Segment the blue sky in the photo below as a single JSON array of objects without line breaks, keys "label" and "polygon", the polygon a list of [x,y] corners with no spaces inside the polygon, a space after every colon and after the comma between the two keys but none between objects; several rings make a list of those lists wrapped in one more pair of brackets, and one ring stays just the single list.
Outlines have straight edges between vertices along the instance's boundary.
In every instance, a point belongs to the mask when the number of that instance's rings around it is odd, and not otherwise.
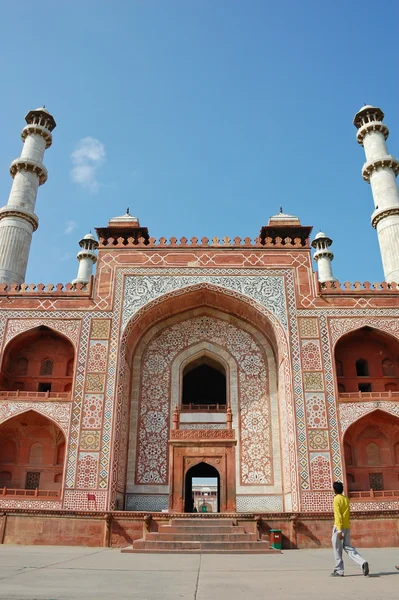
[{"label": "blue sky", "polygon": [[45,163],[49,172],[48,182],[40,188],[36,208],[41,224],[33,237],[27,282],[69,282],[77,273],[77,240],[93,227],[106,225],[110,217],[124,213],[127,205],[154,237],[255,236],[281,204],[286,212],[297,214],[303,223],[325,231],[334,239],[334,273],[340,280],[381,281],[383,277],[376,235],[369,222],[373,207],[370,187],[361,178],[364,151],[356,142],[352,116],[366,102],[382,107],[391,133],[388,143],[390,153],[399,155],[397,46],[399,3],[388,0],[380,5],[368,1],[352,2],[224,0],[45,1],[35,4],[25,1],[2,4],[0,35],[2,93],[0,97],[3,119],[0,153],[0,194],[5,205],[11,185],[8,166],[21,150],[20,134],[27,111],[45,103],[57,121],[52,147],[46,152]]}]

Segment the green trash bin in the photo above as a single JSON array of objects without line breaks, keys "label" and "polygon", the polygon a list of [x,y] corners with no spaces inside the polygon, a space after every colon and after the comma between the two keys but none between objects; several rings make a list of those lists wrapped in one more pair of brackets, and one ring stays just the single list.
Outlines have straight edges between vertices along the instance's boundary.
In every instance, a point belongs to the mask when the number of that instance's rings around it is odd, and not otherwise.
[{"label": "green trash bin", "polygon": [[273,549],[281,550],[282,548],[282,534],[281,530],[277,529],[271,529],[270,532],[270,548],[275,548]]},{"label": "green trash bin", "polygon": [[207,508],[206,505],[202,505],[201,507],[201,511],[202,513],[206,513],[207,512]]}]

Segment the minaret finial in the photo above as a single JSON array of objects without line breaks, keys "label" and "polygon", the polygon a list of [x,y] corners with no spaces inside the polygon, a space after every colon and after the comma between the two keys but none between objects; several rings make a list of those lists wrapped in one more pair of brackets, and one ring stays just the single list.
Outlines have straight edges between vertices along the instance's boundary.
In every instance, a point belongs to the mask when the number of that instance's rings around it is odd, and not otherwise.
[{"label": "minaret finial", "polygon": [[130,213],[130,208],[128,207],[127,206],[126,213],[127,214],[129,215]]},{"label": "minaret finial", "polygon": [[283,208],[280,204],[280,210],[279,211],[281,215],[283,212]]}]

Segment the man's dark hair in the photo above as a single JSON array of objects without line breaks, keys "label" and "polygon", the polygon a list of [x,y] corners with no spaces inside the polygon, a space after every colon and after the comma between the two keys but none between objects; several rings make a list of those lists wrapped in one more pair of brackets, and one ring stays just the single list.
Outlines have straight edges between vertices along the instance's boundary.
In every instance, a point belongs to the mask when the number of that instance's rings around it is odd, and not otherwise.
[{"label": "man's dark hair", "polygon": [[340,482],[338,481],[333,483],[333,488],[336,494],[342,494],[343,490],[343,484]]}]

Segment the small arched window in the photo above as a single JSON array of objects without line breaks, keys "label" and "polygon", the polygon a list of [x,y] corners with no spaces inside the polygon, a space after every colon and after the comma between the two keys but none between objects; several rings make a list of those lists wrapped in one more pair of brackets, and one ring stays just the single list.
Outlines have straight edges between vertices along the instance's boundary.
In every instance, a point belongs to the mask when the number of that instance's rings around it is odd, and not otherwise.
[{"label": "small arched window", "polygon": [[7,440],[3,442],[0,448],[0,462],[5,463],[15,463],[17,455],[17,446],[13,440]]},{"label": "small arched window", "polygon": [[395,377],[396,375],[396,371],[394,363],[391,359],[385,358],[382,362],[382,371],[384,376],[388,376]]},{"label": "small arched window", "polygon": [[0,488],[7,487],[10,482],[11,484],[12,478],[12,473],[8,471],[1,471],[0,474]]},{"label": "small arched window", "polygon": [[23,357],[19,357],[14,363],[12,367],[12,372],[14,375],[18,375],[23,376],[27,375],[28,367],[28,360]]},{"label": "small arched window", "polygon": [[336,366],[336,375],[339,377],[344,375],[343,366],[343,365],[342,361],[338,360],[337,359],[335,364]]},{"label": "small arched window", "polygon": [[349,444],[345,443],[344,446],[344,452],[346,465],[353,465],[353,455],[352,448]]},{"label": "small arched window", "polygon": [[367,464],[370,466],[376,465],[380,465],[381,464],[380,455],[380,450],[378,445],[373,442],[371,442],[366,446],[366,450]]},{"label": "small arched window", "polygon": [[57,465],[61,465],[64,463],[65,455],[65,443],[62,443],[58,446],[57,451]]},{"label": "small arched window", "polygon": [[397,391],[397,384],[392,382],[390,383],[385,384],[385,391]]},{"label": "small arched window", "polygon": [[360,359],[356,361],[356,372],[359,377],[369,376],[369,372],[368,363],[365,359]]},{"label": "small arched window", "polygon": [[36,443],[33,443],[30,449],[29,460],[29,464],[36,465],[42,464],[43,456],[43,445],[38,442],[34,442]]},{"label": "small arched window", "polygon": [[18,390],[23,391],[25,388],[25,384],[26,383],[17,381],[17,382],[12,383],[12,390],[14,391]]},{"label": "small arched window", "polygon": [[67,369],[66,374],[67,376],[71,376],[73,375],[74,365],[74,360],[72,359],[68,361],[67,365]]},{"label": "small arched window", "polygon": [[398,464],[399,464],[399,443],[396,443],[394,447],[395,455],[395,463]]},{"label": "small arched window", "polygon": [[345,391],[345,386],[342,384],[338,384],[338,389],[339,393],[345,393],[346,389]]},{"label": "small arched window", "polygon": [[52,375],[53,371],[53,361],[50,359],[46,359],[42,361],[40,368],[40,375],[43,376]]}]

